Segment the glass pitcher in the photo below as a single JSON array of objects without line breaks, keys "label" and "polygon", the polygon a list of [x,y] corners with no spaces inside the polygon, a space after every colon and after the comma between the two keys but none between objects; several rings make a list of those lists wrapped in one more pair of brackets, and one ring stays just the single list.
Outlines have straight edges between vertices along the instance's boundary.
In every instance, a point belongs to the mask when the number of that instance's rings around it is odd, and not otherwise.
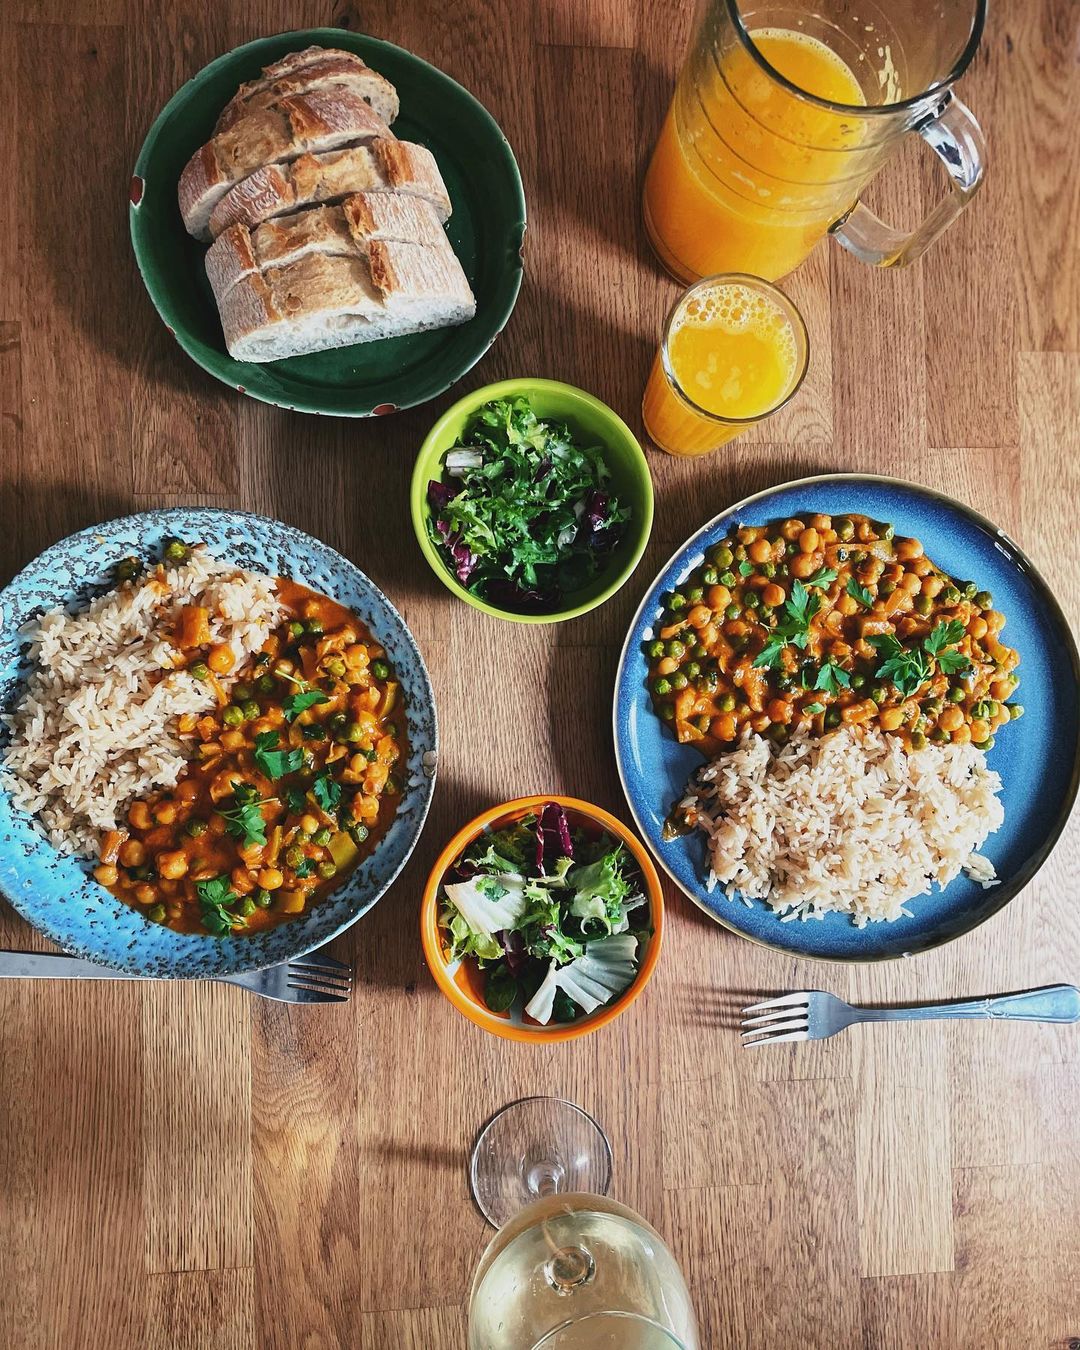
[{"label": "glass pitcher", "polygon": [[[721,272],[748,272],[773,281],[797,267],[828,232],[862,260],[882,266],[904,265],[917,259],[968,202],[983,178],[983,140],[976,120],[951,91],[975,54],[985,22],[984,0],[708,0],[645,179],[644,214],[648,236],[660,260],[682,282]],[[859,201],[859,194],[910,130],[918,133],[941,159],[952,189],[911,234],[890,227]]]}]

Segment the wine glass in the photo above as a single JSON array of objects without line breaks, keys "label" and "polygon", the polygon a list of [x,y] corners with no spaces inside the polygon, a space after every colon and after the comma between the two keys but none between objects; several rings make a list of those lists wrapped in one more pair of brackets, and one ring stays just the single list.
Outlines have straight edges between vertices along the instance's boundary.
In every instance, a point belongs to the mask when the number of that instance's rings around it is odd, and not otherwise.
[{"label": "wine glass", "polygon": [[684,1278],[660,1234],[631,1209],[607,1198],[612,1169],[611,1146],[603,1130],[589,1114],[571,1102],[551,1097],[530,1097],[501,1109],[481,1130],[470,1159],[471,1191],[481,1212],[498,1230],[484,1253],[473,1282],[469,1319],[469,1350],[699,1350],[695,1319]]}]

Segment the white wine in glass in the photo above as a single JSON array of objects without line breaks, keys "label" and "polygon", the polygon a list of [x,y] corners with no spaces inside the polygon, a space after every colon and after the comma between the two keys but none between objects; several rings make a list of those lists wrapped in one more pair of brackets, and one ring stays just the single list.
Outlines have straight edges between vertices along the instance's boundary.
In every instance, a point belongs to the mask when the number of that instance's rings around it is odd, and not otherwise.
[{"label": "white wine in glass", "polygon": [[689,1293],[678,1265],[659,1233],[635,1211],[604,1196],[562,1186],[584,1172],[605,1190],[610,1176],[610,1149],[597,1122],[573,1104],[550,1098],[531,1098],[504,1109],[482,1132],[470,1164],[474,1196],[490,1220],[495,1210],[502,1225],[484,1253],[473,1282],[469,1326],[469,1350],[698,1350],[696,1324]]}]

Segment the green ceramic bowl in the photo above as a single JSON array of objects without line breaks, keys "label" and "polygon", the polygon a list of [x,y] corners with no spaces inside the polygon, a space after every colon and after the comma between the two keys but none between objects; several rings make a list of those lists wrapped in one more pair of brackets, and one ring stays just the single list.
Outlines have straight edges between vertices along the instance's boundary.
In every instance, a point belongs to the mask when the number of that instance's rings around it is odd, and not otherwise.
[{"label": "green ceramic bowl", "polygon": [[[410,506],[415,533],[424,554],[437,576],[454,595],[488,615],[516,622],[538,624],[558,622],[577,617],[601,605],[623,586],[634,571],[649,540],[653,518],[653,489],[648,465],[640,444],[626,423],[608,406],[589,393],[568,384],[542,379],[514,378],[484,386],[461,398],[437,421],[425,439],[417,457],[411,485]],[[583,442],[603,445],[614,491],[633,511],[622,540],[612,552],[605,569],[588,586],[565,596],[565,607],[557,612],[540,614],[518,613],[488,604],[461,585],[428,535],[430,511],[427,495],[428,481],[440,478],[443,456],[459,437],[471,415],[482,405],[494,399],[525,396],[538,417],[564,421]]]},{"label": "green ceramic bowl", "polygon": [[[245,44],[211,62],[173,96],[153,125],[139,154],[131,184],[130,225],[135,254],[148,292],[161,317],[186,352],[204,369],[246,395],[289,409],[343,416],[368,416],[420,404],[444,391],[479,360],[504,326],[515,304],[521,281],[525,207],[519,172],[510,146],[493,118],[469,92],[428,63],[392,44],[344,30],[327,28],[282,34]],[[426,144],[439,163],[453,207],[447,231],[477,299],[477,316],[464,325],[259,364],[234,361],[227,353],[215,303],[203,266],[206,247],[186,234],[177,205],[176,184],[189,156],[210,137],[217,115],[241,82],[257,77],[262,67],[310,44],[353,51],[397,86],[402,109],[392,129],[399,138]]]}]

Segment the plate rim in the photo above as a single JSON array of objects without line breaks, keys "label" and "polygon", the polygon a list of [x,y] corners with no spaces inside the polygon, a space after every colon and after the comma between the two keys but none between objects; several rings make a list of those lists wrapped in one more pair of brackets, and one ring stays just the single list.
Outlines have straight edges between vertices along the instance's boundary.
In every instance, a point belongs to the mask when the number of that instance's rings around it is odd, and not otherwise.
[{"label": "plate rim", "polygon": [[[412,857],[426,825],[435,793],[439,766],[439,722],[433,684],[417,640],[398,609],[382,590],[357,564],[329,544],[292,524],[255,512],[214,506],[180,505],[130,513],[84,527],[62,536],[33,557],[0,589],[0,617],[4,614],[5,599],[27,572],[49,554],[80,538],[110,537],[110,528],[185,513],[201,513],[227,518],[241,517],[247,523],[269,524],[326,550],[336,562],[356,572],[398,623],[416,655],[430,711],[431,729],[430,765],[424,764],[425,790],[413,836],[398,863],[370,903],[330,931],[281,959],[270,958],[225,969],[193,974],[155,971],[148,978],[168,980],[218,979],[237,974],[250,974],[298,959],[329,944],[369,913],[393,886]],[[138,966],[108,960],[76,940],[56,935],[25,910],[22,903],[0,882],[0,895],[27,924],[65,952],[111,970],[138,971]],[[37,835],[41,845],[62,856],[44,836]],[[280,930],[280,926],[267,932],[266,937]],[[0,783],[0,792],[11,795]]]},{"label": "plate rim", "polygon": [[1072,767],[1064,801],[1043,842],[1014,877],[1000,887],[1000,892],[978,920],[962,931],[923,941],[909,951],[827,956],[799,951],[745,932],[708,907],[681,882],[655,847],[628,788],[619,729],[619,706],[631,640],[658,581],[684,552],[726,517],[730,517],[774,493],[828,483],[872,483],[916,493],[957,510],[993,537],[1001,539],[1017,557],[1063,635],[1075,682],[1080,686],[1080,653],[1068,619],[1054,593],[1024,549],[990,519],[971,506],[935,488],[891,475],[846,472],[809,475],[775,484],[743,497],[713,516],[679,544],[654,575],[628,625],[616,668],[612,705],[612,728],[617,772],[627,805],[640,835],[656,861],[675,886],[716,924],[743,940],[794,959],[825,964],[858,965],[912,959],[972,933],[997,914],[1027,886],[1047,861],[1070,819],[1080,787],[1080,734],[1073,748]]},{"label": "plate rim", "polygon": [[[519,300],[524,273],[524,243],[527,226],[527,209],[520,167],[512,146],[495,117],[471,91],[439,67],[405,47],[367,33],[336,27],[319,27],[275,32],[237,45],[208,61],[174,91],[153,119],[140,146],[131,175],[128,206],[129,238],[141,280],[158,318],[188,357],[201,369],[231,389],[257,401],[286,410],[320,416],[365,419],[382,415],[378,410],[397,412],[423,405],[445,393],[477,365],[504,330]],[[516,248],[507,248],[507,266],[502,270],[500,286],[506,289],[492,309],[496,327],[455,376],[427,394],[394,404],[390,410],[380,403],[371,408],[325,408],[316,398],[299,396],[289,401],[268,391],[256,391],[216,369],[196,350],[183,327],[174,326],[144,262],[144,243],[138,226],[143,192],[136,198],[133,185],[146,182],[146,165],[167,122],[175,115],[177,105],[196,82],[241,54],[265,44],[293,38],[308,45],[322,45],[345,38],[358,38],[418,64],[428,73],[454,86],[480,120],[486,123],[505,149],[515,210],[511,231],[516,234]],[[223,351],[214,353],[238,372],[245,366]]]}]

